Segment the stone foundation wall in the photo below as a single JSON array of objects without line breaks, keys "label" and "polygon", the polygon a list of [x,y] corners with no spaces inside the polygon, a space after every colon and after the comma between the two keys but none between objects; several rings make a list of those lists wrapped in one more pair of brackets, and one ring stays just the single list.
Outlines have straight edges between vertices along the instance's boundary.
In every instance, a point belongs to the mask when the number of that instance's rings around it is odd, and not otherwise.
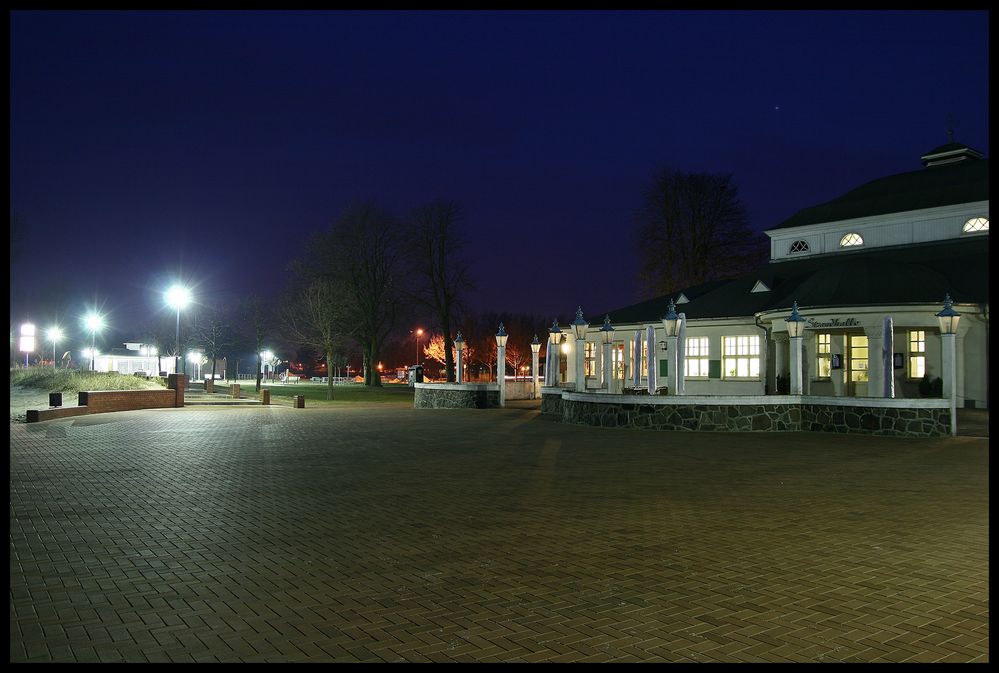
[{"label": "stone foundation wall", "polygon": [[626,402],[597,402],[563,399],[556,395],[543,395],[542,400],[542,413],[555,413],[563,422],[584,425],[675,431],[772,432],[790,432],[807,431],[866,434],[911,437],[950,436],[950,414],[947,408],[910,408],[863,406],[846,406],[810,403],[738,404],[646,404]]},{"label": "stone foundation wall", "polygon": [[915,408],[876,408],[809,404],[802,406],[802,430],[823,432],[854,433],[899,436],[947,436],[951,434],[951,421],[949,409]]},{"label": "stone foundation wall", "polygon": [[479,384],[470,384],[459,389],[459,384],[454,384],[445,388],[440,386],[416,384],[414,396],[414,408],[500,408],[500,399],[498,386],[488,389]]}]

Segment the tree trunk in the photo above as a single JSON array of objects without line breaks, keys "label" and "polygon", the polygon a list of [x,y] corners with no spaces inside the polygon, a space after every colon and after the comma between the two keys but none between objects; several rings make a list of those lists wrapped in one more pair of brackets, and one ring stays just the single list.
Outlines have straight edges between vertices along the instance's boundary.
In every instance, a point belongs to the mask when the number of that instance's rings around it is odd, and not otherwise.
[{"label": "tree trunk", "polygon": [[445,378],[446,382],[455,382],[455,366],[454,357],[452,349],[453,342],[449,343],[451,336],[450,315],[445,313],[441,321],[444,334]]},{"label": "tree trunk", "polygon": [[255,390],[258,394],[261,390],[262,370],[262,359],[258,354],[257,361],[256,383]]},{"label": "tree trunk", "polygon": [[333,355],[333,348],[328,346],[326,350],[327,370],[327,383],[326,400],[334,400],[333,391],[333,378],[330,371],[329,363],[331,362]]},{"label": "tree trunk", "polygon": [[212,363],[212,368],[211,377],[214,382],[216,371],[216,367],[217,357],[213,356]]}]

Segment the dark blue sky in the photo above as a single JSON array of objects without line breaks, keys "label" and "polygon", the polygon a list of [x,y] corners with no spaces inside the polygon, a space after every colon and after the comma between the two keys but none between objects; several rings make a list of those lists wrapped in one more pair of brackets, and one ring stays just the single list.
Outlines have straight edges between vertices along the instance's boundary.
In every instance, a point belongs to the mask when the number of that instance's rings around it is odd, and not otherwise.
[{"label": "dark blue sky", "polygon": [[946,142],[949,114],[958,140],[988,154],[988,12],[711,12],[371,12],[16,12],[11,15],[11,215],[15,232],[12,244],[11,326],[29,318],[43,325],[57,319],[74,330],[86,303],[98,303],[121,331],[162,308],[162,288],[179,274],[207,298],[273,290],[284,284],[286,261],[300,254],[310,231],[326,227],[351,200],[374,199],[399,214],[440,196],[463,205],[479,287],[472,300],[482,310],[532,311],[567,320],[581,303],[588,318],[636,299],[633,217],[650,174],[662,167],[733,174],[755,230],[766,230],[804,207],[828,200],[874,177],[919,169],[921,153]]}]

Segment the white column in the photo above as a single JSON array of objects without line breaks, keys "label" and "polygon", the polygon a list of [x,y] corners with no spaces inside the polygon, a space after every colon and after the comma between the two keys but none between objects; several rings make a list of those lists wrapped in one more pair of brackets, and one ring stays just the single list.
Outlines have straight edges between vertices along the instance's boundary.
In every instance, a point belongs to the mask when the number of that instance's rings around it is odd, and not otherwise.
[{"label": "white column", "polygon": [[790,373],[790,394],[795,395],[801,395],[803,391],[802,382],[802,357],[803,337],[790,337],[790,355],[789,359]]},{"label": "white column", "polygon": [[576,339],[576,347],[575,360],[576,366],[575,371],[576,375],[575,390],[578,392],[585,392],[585,379],[584,366],[585,344],[585,339]]},{"label": "white column", "polygon": [[499,386],[500,398],[500,407],[505,407],[505,346],[497,346],[497,381]]},{"label": "white column", "polygon": [[[676,395],[678,387],[678,371],[679,367],[678,348],[678,336],[667,336],[667,352],[668,362],[667,383],[669,395]],[[654,344],[649,344],[651,358],[652,350]]]},{"label": "white column", "polygon": [[956,334],[942,334],[942,357],[943,391],[944,398],[949,400],[950,407],[952,435],[957,436],[957,421],[956,412],[957,390],[956,379],[957,369],[956,346]]},{"label": "white column", "polygon": [[783,377],[784,371],[784,350],[788,340],[788,335],[785,333],[774,334],[773,340],[774,342],[774,376],[772,389],[774,393],[778,393],[778,388],[776,379],[779,376]]},{"label": "white column", "polygon": [[540,393],[539,388],[539,352],[535,350],[532,354],[532,399],[537,399]]},{"label": "white column", "polygon": [[455,379],[458,384],[463,383],[462,360],[462,350],[456,350],[455,362],[456,374]]},{"label": "white column", "polygon": [[877,334],[868,334],[868,386],[867,397],[871,397],[884,398],[884,372],[882,347],[884,342],[880,326],[876,329]]}]

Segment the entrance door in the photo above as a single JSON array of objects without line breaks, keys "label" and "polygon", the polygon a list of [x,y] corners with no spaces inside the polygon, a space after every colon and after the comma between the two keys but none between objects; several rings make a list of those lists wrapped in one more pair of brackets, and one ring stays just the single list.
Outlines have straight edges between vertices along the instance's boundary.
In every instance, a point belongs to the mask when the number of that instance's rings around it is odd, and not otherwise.
[{"label": "entrance door", "polygon": [[848,350],[847,355],[847,396],[863,397],[867,396],[868,388],[868,379],[869,354],[868,339],[866,335],[858,334],[847,334],[847,341]]}]

